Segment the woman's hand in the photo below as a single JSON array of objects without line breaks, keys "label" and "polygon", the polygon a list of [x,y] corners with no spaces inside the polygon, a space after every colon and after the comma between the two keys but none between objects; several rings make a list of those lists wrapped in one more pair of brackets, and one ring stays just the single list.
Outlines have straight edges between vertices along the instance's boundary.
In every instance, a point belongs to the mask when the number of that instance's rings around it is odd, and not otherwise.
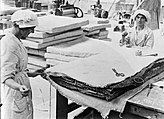
[{"label": "woman's hand", "polygon": [[35,76],[41,75],[41,76],[45,75],[44,71],[47,70],[45,69],[49,67],[44,67],[42,68],[37,70],[33,72],[27,72],[28,76],[31,77],[37,77]]},{"label": "woman's hand", "polygon": [[125,30],[122,34],[122,38],[125,38],[128,34],[127,30],[126,32]]},{"label": "woman's hand", "polygon": [[8,86],[13,89],[21,92],[23,96],[28,96],[30,90],[24,85],[21,85],[16,82],[11,78],[9,79],[7,79],[4,83]]},{"label": "woman's hand", "polygon": [[135,53],[136,56],[142,56],[142,51],[141,50],[137,50]]},{"label": "woman's hand", "polygon": [[35,77],[39,75],[43,75],[43,74],[45,70],[45,68],[41,68],[43,69],[39,69],[33,72],[33,77]]},{"label": "woman's hand", "polygon": [[122,38],[119,43],[120,47],[121,46],[129,44],[130,38],[128,36],[128,32],[126,31],[125,30],[122,34]]},{"label": "woman's hand", "polygon": [[22,94],[24,96],[28,96],[28,94],[30,90],[24,85],[20,85],[19,90]]},{"label": "woman's hand", "polygon": [[125,45],[124,39],[121,39],[119,43],[120,47],[121,46]]}]

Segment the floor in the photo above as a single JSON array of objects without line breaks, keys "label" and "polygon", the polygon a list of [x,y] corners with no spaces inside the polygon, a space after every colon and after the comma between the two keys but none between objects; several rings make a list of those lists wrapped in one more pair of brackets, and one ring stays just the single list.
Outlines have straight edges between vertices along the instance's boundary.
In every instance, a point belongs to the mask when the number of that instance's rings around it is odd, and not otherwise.
[{"label": "floor", "polygon": [[33,92],[33,96],[34,112],[34,119],[55,119],[55,96],[56,92],[55,88],[51,87],[50,86],[49,82],[45,80],[39,76],[38,76],[34,78],[30,78],[30,80]]},{"label": "floor", "polygon": [[[56,109],[55,104],[56,98],[55,100],[56,93],[56,89],[54,87],[50,86],[50,83],[41,77],[39,76],[38,76],[34,78],[30,78],[30,82],[32,87],[33,92],[33,96],[34,112],[34,119],[55,119],[56,115],[55,116]],[[84,110],[87,107],[82,107],[78,109],[77,109],[69,114],[68,115],[68,119],[73,119],[74,117],[75,116]],[[69,103],[71,102],[70,100]]]}]

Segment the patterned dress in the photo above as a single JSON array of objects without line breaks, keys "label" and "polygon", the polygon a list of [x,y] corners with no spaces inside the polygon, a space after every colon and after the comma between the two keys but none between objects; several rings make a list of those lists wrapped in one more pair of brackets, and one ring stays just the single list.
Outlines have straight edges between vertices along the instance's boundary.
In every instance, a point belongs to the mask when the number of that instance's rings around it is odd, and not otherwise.
[{"label": "patterned dress", "polygon": [[[1,114],[2,118],[0,119],[33,119],[33,112],[32,95],[30,83],[29,79],[27,75],[26,70],[27,66],[28,58],[27,52],[21,41],[11,33],[9,33],[1,39],[1,83],[1,89],[2,87],[1,93],[3,106],[1,108],[2,113]],[[5,81],[9,79],[10,78],[11,78],[16,82],[22,85],[25,85],[29,90],[30,88],[29,94],[28,96],[24,96],[18,91],[11,88],[4,84]]]}]

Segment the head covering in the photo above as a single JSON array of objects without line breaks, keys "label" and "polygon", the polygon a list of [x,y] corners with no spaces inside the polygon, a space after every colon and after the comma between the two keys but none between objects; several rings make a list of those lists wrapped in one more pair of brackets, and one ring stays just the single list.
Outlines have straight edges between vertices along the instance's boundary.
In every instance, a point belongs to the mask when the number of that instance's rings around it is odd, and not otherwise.
[{"label": "head covering", "polygon": [[138,9],[140,10],[136,10],[135,13],[134,13],[132,18],[135,20],[135,19],[138,14],[140,14],[146,17],[147,21],[148,22],[151,18],[150,13],[147,11],[143,9]]},{"label": "head covering", "polygon": [[11,17],[11,21],[19,26],[19,28],[23,28],[34,27],[38,25],[38,22],[37,17],[35,13],[29,10],[19,10],[15,12],[14,12],[12,16]]}]

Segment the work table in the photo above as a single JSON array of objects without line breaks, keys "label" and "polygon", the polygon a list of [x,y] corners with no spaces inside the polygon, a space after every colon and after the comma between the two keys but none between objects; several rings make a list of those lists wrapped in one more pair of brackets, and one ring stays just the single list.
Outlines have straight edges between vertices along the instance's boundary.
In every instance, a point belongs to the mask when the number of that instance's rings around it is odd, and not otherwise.
[{"label": "work table", "polygon": [[[117,60],[111,60],[112,59],[117,57],[119,59],[118,62],[121,60],[120,57],[122,57],[122,61],[127,63],[127,64],[121,66],[123,66],[121,71],[125,68],[124,70],[130,71],[129,72],[129,74],[125,76],[129,76],[135,73],[152,62],[159,58],[161,58],[164,56],[164,52],[162,48],[164,41],[161,40],[163,39],[159,39],[156,43],[153,50],[142,50],[144,54],[153,53],[158,53],[158,56],[144,56],[146,57],[139,56],[135,56],[135,52],[139,49],[133,48],[120,47],[119,44],[120,34],[118,33],[114,33],[112,37],[111,35],[112,41],[113,42],[100,41],[104,47],[102,48],[105,48],[103,53],[99,53],[101,58],[98,60],[96,61],[100,61],[101,63],[106,60],[105,59],[107,56],[112,62],[116,61],[117,63]],[[73,91],[66,89],[56,84],[52,85],[62,94],[57,94],[57,118],[60,118],[63,114],[67,115],[68,111],[64,112],[61,115],[62,109],[62,108],[68,105],[67,99],[65,97],[80,105],[91,107],[99,111],[103,117],[106,117],[109,113],[111,109],[112,111],[111,105],[115,108],[112,109],[115,111],[122,112],[121,107],[120,109],[121,103],[117,105],[110,104],[108,102],[92,97]],[[63,65],[62,69],[60,65],[59,68],[57,67],[51,68],[51,71],[60,71],[60,72],[68,74],[70,76],[76,76],[72,73],[74,71],[78,72],[78,65],[81,61],[76,61],[79,63],[74,62],[70,63],[67,65]],[[134,103],[136,102],[132,100],[128,101],[127,105],[128,104],[136,105],[140,107],[146,107],[149,111],[149,109],[154,111],[156,107],[152,105],[151,109],[147,108],[144,104],[144,102],[140,102],[140,104]],[[163,107],[159,109],[157,109],[161,111],[156,111],[153,113],[161,113],[159,117],[159,119],[161,118],[162,119],[164,111]],[[136,112],[139,116],[139,112],[135,111],[138,109],[130,108],[129,108],[131,112],[135,114]],[[103,78],[104,79],[99,79],[104,83],[101,85],[109,83],[108,80]],[[84,80],[86,81],[87,84],[91,81],[93,86],[95,84],[99,84],[93,81]],[[158,93],[153,94],[157,96],[154,97],[158,97],[159,95],[163,96],[163,93],[158,94]],[[90,61],[95,61],[93,57],[99,57],[99,56],[92,56]],[[141,116],[145,117],[146,116],[140,113],[140,117]],[[142,100],[146,98],[141,96],[141,101]],[[74,77],[73,78],[80,80],[82,79]],[[110,53],[112,53],[113,51],[112,57],[110,57]],[[72,71],[72,72],[69,72],[69,69],[73,70]],[[120,79],[115,80],[119,82]],[[155,91],[156,88],[151,89]],[[111,34],[109,32],[109,38]],[[137,96],[140,96],[139,92]],[[145,92],[146,89],[142,91]],[[125,104],[125,110],[126,108],[127,104],[126,106]],[[126,66],[128,67],[126,69],[125,66]],[[102,57],[104,53],[104,57]],[[112,63],[109,65],[113,65]],[[160,103],[164,103],[164,102],[160,102]],[[92,63],[91,66],[93,66]],[[111,73],[107,74],[110,75],[110,74]],[[150,92],[153,93],[153,92],[154,91]],[[109,63],[107,60],[106,61]],[[88,79],[91,80],[93,79]],[[134,99],[135,100],[136,96]]]}]

